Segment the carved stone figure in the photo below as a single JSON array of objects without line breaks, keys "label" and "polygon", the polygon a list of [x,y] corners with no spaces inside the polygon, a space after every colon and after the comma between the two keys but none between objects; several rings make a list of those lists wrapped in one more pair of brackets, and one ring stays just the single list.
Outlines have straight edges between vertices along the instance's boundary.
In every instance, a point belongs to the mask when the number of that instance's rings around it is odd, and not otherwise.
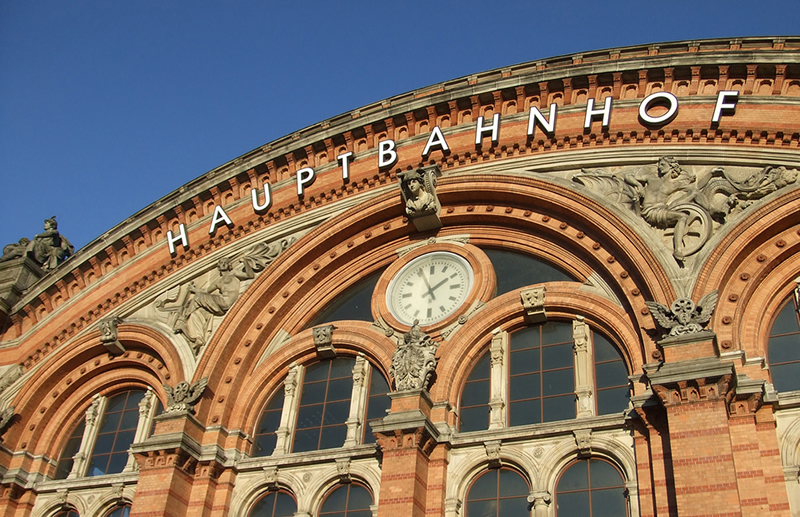
[{"label": "carved stone figure", "polygon": [[44,232],[36,235],[31,243],[29,244],[31,253],[35,261],[41,265],[46,270],[54,269],[62,262],[74,253],[74,248],[65,237],[61,236],[57,229],[57,223],[54,216],[44,221]]},{"label": "carved stone figure", "polygon": [[21,377],[24,372],[23,367],[18,364],[12,366],[3,373],[2,377],[0,377],[0,393],[13,384]]},{"label": "carved stone figure", "polygon": [[204,289],[200,289],[191,281],[185,290],[179,286],[170,290],[165,298],[154,303],[159,311],[173,313],[170,322],[174,332],[185,336],[196,354],[205,343],[210,334],[213,317],[223,317],[239,297],[242,281],[251,279],[261,272],[295,241],[295,238],[286,238],[269,244],[259,243],[249,248],[239,259],[236,268],[232,259],[224,257],[219,260],[217,266],[219,277],[210,282]]},{"label": "carved stone figure", "polygon": [[7,244],[3,249],[3,254],[0,258],[0,262],[6,261],[21,257],[27,254],[45,270],[53,270],[62,262],[72,255],[74,251],[74,246],[58,232],[55,216],[44,221],[44,232],[36,235],[32,241],[26,238],[21,238],[18,243]]},{"label": "carved stone figure", "polygon": [[[583,184],[613,203],[631,210],[655,228],[672,232],[673,256],[681,265],[685,258],[699,251],[711,236],[714,221],[723,224],[729,214],[746,209],[757,199],[797,181],[797,172],[783,167],[766,167],[741,181],[734,178],[721,167],[713,168],[708,175],[699,179],[693,174],[683,169],[673,157],[666,156],[659,159],[653,172],[652,167],[645,167],[625,173],[609,173],[601,169],[585,170],[573,177],[573,181]],[[693,242],[685,242],[690,234]]]},{"label": "carved stone figure", "polygon": [[436,367],[436,360],[435,356],[438,346],[429,336],[421,331],[418,320],[415,320],[413,326],[403,337],[403,341],[399,343],[393,355],[391,367],[389,373],[394,378],[396,389],[400,391],[419,389],[427,389]]},{"label": "carved stone figure", "polygon": [[312,330],[314,342],[319,358],[327,359],[336,357],[336,353],[332,341],[333,331],[337,328],[333,325],[326,325],[324,326],[316,327]]},{"label": "carved stone figure", "polygon": [[2,436],[12,423],[12,420],[14,416],[15,406],[11,406],[0,412],[0,436]]},{"label": "carved stone figure", "polygon": [[194,414],[194,406],[199,400],[208,383],[208,377],[205,377],[190,385],[187,381],[180,381],[174,389],[166,384],[163,385],[168,397],[167,406],[163,413],[188,412]]},{"label": "carved stone figure", "polygon": [[103,344],[112,355],[119,355],[125,352],[125,348],[118,340],[118,325],[121,321],[117,316],[100,320],[98,324],[101,334],[100,339]]},{"label": "carved stone figure", "polygon": [[439,216],[441,208],[436,192],[436,188],[438,172],[438,168],[426,168],[400,173],[400,184],[402,198],[405,205],[405,213],[414,223],[419,231],[441,227]]},{"label": "carved stone figure", "polygon": [[718,291],[714,290],[706,295],[696,305],[690,298],[683,298],[676,300],[668,307],[657,302],[649,301],[645,302],[655,320],[663,330],[668,331],[661,337],[667,337],[697,333],[702,331],[706,323],[710,320],[718,298]]}]

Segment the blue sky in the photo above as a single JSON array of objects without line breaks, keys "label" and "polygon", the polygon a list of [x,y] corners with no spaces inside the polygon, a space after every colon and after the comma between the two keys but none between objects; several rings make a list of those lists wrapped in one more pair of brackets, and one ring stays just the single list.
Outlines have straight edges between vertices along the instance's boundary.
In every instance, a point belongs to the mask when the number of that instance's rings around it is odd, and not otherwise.
[{"label": "blue sky", "polygon": [[16,1],[0,0],[0,246],[40,233],[44,219],[56,214],[61,232],[79,249],[139,210],[206,171],[277,138],[314,123],[393,95],[485,70],[568,53],[655,42],[707,38],[798,34],[798,0],[777,0],[758,6],[745,1],[598,2],[378,1],[312,2],[93,0]]}]

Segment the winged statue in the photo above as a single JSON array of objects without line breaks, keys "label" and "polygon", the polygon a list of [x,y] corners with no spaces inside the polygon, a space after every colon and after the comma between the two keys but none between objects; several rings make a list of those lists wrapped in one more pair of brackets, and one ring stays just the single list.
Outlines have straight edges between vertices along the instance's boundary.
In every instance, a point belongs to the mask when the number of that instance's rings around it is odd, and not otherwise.
[{"label": "winged statue", "polygon": [[650,301],[645,302],[654,318],[661,328],[667,332],[661,337],[670,337],[701,332],[710,319],[717,303],[719,291],[715,290],[707,294],[696,304],[689,298],[681,298],[676,300],[668,307],[658,302]]},{"label": "winged statue", "polygon": [[163,385],[167,395],[167,407],[163,413],[188,412],[194,414],[193,406],[198,402],[208,383],[208,377],[204,377],[192,384],[185,381],[181,381],[173,388],[166,384]]}]

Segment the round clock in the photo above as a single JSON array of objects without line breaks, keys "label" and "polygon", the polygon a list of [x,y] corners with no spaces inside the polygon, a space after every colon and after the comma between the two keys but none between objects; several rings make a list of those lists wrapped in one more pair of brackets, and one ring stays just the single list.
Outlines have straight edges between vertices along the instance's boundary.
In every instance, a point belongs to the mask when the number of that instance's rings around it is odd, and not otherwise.
[{"label": "round clock", "polygon": [[465,302],[474,282],[473,268],[466,259],[454,253],[443,251],[438,251],[419,256],[408,263],[392,279],[386,292],[386,302],[393,316],[403,323],[411,326],[418,319],[421,326],[429,325],[440,321],[453,314]]}]

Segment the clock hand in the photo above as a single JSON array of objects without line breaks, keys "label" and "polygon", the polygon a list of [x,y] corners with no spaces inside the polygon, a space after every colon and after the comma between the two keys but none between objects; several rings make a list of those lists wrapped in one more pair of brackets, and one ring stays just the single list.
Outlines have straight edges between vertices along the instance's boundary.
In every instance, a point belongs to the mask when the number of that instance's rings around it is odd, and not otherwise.
[{"label": "clock hand", "polygon": [[435,296],[431,287],[423,271],[419,269],[418,273],[418,277],[419,276],[422,278],[424,283],[427,288],[427,293],[424,293],[430,295],[432,300],[435,300]]},{"label": "clock hand", "polygon": [[444,284],[450,279],[448,278],[446,278],[434,286],[430,288],[431,293],[433,291],[434,291],[440,287]]}]

